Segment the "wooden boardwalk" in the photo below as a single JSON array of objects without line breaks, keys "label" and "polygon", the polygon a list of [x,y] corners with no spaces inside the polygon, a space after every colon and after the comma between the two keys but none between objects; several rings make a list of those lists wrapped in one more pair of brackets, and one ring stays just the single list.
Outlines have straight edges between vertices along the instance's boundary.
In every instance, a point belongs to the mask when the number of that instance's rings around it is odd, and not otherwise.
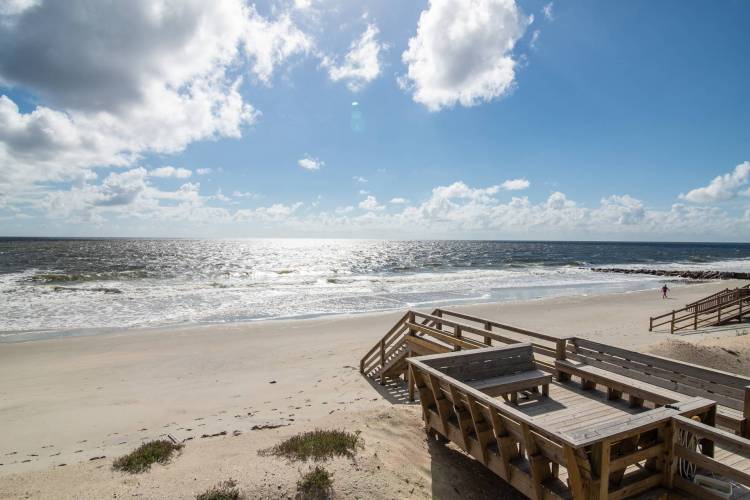
[{"label": "wooden boardwalk", "polygon": [[382,381],[404,376],[411,400],[418,394],[428,435],[452,442],[530,498],[543,499],[699,498],[716,499],[723,498],[692,482],[695,473],[733,484],[733,498],[750,499],[750,440],[740,436],[750,436],[750,382],[748,378],[576,338],[558,338],[451,311],[437,309],[428,314],[410,310],[360,361],[360,372]]}]

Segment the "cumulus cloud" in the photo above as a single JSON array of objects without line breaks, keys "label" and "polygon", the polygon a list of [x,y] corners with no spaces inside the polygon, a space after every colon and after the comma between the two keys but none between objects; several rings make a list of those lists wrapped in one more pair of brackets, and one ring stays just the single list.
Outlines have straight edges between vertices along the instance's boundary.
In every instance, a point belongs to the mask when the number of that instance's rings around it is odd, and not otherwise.
[{"label": "cumulus cloud", "polygon": [[199,168],[195,170],[196,174],[200,176],[207,175],[213,172],[213,169],[209,168]]},{"label": "cumulus cloud", "polygon": [[298,160],[298,165],[304,169],[312,171],[316,171],[326,164],[321,160],[308,156]]},{"label": "cumulus cloud", "polygon": [[396,205],[400,205],[408,203],[408,200],[402,197],[395,197],[390,200],[390,203]]},{"label": "cumulus cloud", "polygon": [[183,168],[176,168],[172,166],[163,166],[149,171],[149,175],[153,177],[168,178],[178,178],[182,179],[191,177],[193,171]]},{"label": "cumulus cloud", "polygon": [[685,194],[680,194],[679,198],[696,203],[707,203],[727,200],[733,198],[739,194],[739,189],[747,184],[750,180],[750,161],[746,161],[736,166],[733,172],[715,177],[707,186],[694,189]]},{"label": "cumulus cloud", "polygon": [[310,37],[299,29],[292,21],[289,13],[283,13],[278,19],[271,21],[258,14],[253,5],[249,9],[249,14],[245,31],[244,44],[244,51],[254,59],[253,72],[258,79],[264,83],[269,84],[274,70],[277,66],[294,55],[306,54],[311,50],[313,43]]},{"label": "cumulus cloud", "polygon": [[512,52],[517,42],[523,35],[531,20],[523,15],[514,0],[430,0],[429,7],[420,14],[416,35],[409,40],[408,48],[402,55],[402,60],[407,66],[407,74],[399,80],[402,86],[412,91],[414,100],[433,111],[456,105],[473,106],[505,95],[513,88],[516,63]]},{"label": "cumulus cloud", "polygon": [[221,0],[213,1],[135,0],[124,2],[90,2],[83,0],[3,3],[0,21],[0,82],[29,91],[41,104],[26,113],[9,96],[0,96],[0,187],[71,180],[87,169],[105,166],[130,166],[145,153],[174,154],[194,141],[240,137],[243,126],[254,122],[259,113],[241,96],[242,65],[247,61],[250,71],[259,80],[268,84],[275,68],[294,55],[308,52],[312,41],[294,25],[286,12],[274,18],[264,18],[242,0]]},{"label": "cumulus cloud", "polygon": [[355,182],[362,183],[367,183],[367,179],[361,176],[353,176],[352,178]]},{"label": "cumulus cloud", "polygon": [[385,208],[383,205],[379,204],[375,196],[368,195],[365,200],[361,201],[358,206],[361,209],[369,211],[375,211],[382,210]]},{"label": "cumulus cloud", "polygon": [[522,190],[526,189],[530,186],[530,182],[527,180],[522,178],[520,179],[511,179],[504,181],[501,185],[502,189],[509,191]]},{"label": "cumulus cloud", "polygon": [[337,64],[337,61],[327,56],[323,58],[322,64],[328,71],[329,78],[333,81],[345,80],[348,88],[354,92],[361,90],[364,86],[379,76],[381,72],[380,52],[386,49],[387,45],[376,40],[380,30],[373,24],[369,24],[366,29],[359,38],[351,43],[350,48],[341,64]]}]

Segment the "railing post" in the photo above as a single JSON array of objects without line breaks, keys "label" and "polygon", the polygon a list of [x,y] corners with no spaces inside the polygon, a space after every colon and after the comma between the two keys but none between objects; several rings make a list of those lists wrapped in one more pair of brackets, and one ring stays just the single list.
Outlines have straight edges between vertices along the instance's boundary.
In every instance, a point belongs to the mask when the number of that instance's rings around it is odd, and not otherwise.
[{"label": "railing post", "polygon": [[[439,323],[439,322],[435,324],[435,328],[440,331],[442,331],[442,323]],[[442,318],[442,312],[441,310],[437,310],[435,315],[440,318]]]},{"label": "railing post", "polygon": [[650,318],[649,331],[651,332],[653,329],[653,317]]},{"label": "railing post", "polygon": [[[484,343],[489,346],[493,345],[492,344],[492,339],[489,337],[485,336],[484,339]],[[492,326],[490,322],[486,322],[484,326],[484,329],[491,332],[492,330]]]},{"label": "railing post", "polygon": [[694,330],[697,330],[698,322],[698,314],[697,307],[694,314]]},{"label": "railing post", "polygon": [[[461,327],[457,325],[457,326],[454,327],[454,337],[458,339],[462,338],[462,332]],[[454,351],[459,351],[461,350],[461,346],[457,344],[454,347]]]},{"label": "railing post", "polygon": [[[561,338],[556,341],[556,360],[565,360],[567,356],[567,338]],[[566,373],[556,369],[556,377],[558,381],[562,382],[570,379],[570,374]]]},{"label": "railing post", "polygon": [[380,359],[381,369],[385,368],[385,340],[381,338],[380,345]]},{"label": "railing post", "polygon": [[674,333],[675,325],[675,312],[674,310],[672,311],[671,324],[670,333],[672,334]]},{"label": "railing post", "polygon": [[720,323],[721,321],[721,307],[719,307],[717,311],[717,323]]},{"label": "railing post", "polygon": [[742,436],[746,438],[750,438],[750,386],[746,386],[744,393],[744,403],[743,420],[741,426],[740,432]]}]

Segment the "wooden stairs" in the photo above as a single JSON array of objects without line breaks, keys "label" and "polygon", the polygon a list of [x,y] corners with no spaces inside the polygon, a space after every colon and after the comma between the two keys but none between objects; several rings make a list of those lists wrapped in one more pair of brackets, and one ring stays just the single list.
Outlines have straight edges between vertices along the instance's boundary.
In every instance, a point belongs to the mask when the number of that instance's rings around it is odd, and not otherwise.
[{"label": "wooden stairs", "polygon": [[686,305],[682,308],[671,312],[650,318],[649,332],[658,327],[669,325],[670,333],[687,329],[697,330],[697,328],[723,325],[735,321],[741,322],[745,316],[750,315],[750,284],[741,287],[719,291],[700,300]]},{"label": "wooden stairs", "polygon": [[[397,322],[365,355],[360,362],[360,372],[366,376],[379,381],[382,386],[387,380],[402,377],[408,381],[408,364],[405,360],[412,356],[444,353],[446,352],[525,342],[532,342],[536,361],[540,369],[554,372],[554,360],[560,339],[550,336],[522,329],[453,311],[438,308],[429,313],[409,310]],[[410,383],[410,397],[413,396],[413,388]]]}]

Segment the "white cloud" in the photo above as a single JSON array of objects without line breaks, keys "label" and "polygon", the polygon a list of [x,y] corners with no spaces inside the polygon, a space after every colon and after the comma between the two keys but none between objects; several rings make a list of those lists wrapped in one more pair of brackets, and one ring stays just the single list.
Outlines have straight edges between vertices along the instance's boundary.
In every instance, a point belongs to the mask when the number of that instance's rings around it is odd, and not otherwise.
[{"label": "white cloud", "polygon": [[361,195],[367,195],[371,193],[367,190],[361,189],[357,192]]},{"label": "white cloud", "polygon": [[248,192],[234,191],[231,196],[234,198],[241,198],[254,199],[262,197],[258,193]]},{"label": "white cloud", "polygon": [[192,171],[184,168],[176,168],[172,166],[163,166],[149,171],[149,175],[153,177],[168,178],[188,178],[192,176]]},{"label": "white cloud", "polygon": [[254,6],[250,6],[248,18],[244,36],[244,49],[247,54],[254,59],[253,72],[261,82],[269,84],[274,70],[277,66],[294,55],[309,53],[313,45],[311,38],[297,27],[291,19],[289,13],[283,13],[278,19],[271,21],[258,14]]},{"label": "white cloud", "polygon": [[747,184],[750,180],[750,161],[746,161],[736,166],[733,172],[715,177],[707,186],[694,189],[685,194],[680,194],[679,197],[688,201],[696,203],[707,203],[727,200],[733,198],[738,194],[739,189]]},{"label": "white cloud", "polygon": [[72,181],[89,169],[107,166],[130,166],[144,154],[175,154],[194,141],[241,137],[242,127],[255,121],[259,113],[240,94],[243,61],[250,60],[251,70],[258,79],[268,84],[275,68],[295,54],[306,54],[312,42],[283,12],[273,19],[262,17],[242,0],[201,1],[133,0],[125,2],[45,1],[31,8],[18,0],[4,6],[0,23],[0,82],[26,90],[41,104],[30,112],[22,111],[9,96],[0,96],[0,189],[28,187],[36,183]]},{"label": "white cloud", "polygon": [[196,174],[200,176],[207,175],[213,172],[214,171],[210,168],[199,168],[195,170]]},{"label": "white cloud", "polygon": [[328,69],[329,78],[333,81],[343,80],[347,82],[347,87],[354,92],[361,90],[364,86],[379,76],[381,72],[380,57],[380,52],[386,49],[388,46],[376,40],[380,30],[373,24],[369,24],[358,40],[352,42],[342,64],[337,65],[335,60],[328,57],[323,58],[322,65]]},{"label": "white cloud", "polygon": [[307,156],[297,161],[298,165],[304,169],[312,171],[316,171],[326,164],[321,160],[308,156]]},{"label": "white cloud", "polygon": [[511,179],[504,181],[501,185],[502,189],[510,191],[515,190],[522,190],[526,189],[530,186],[530,182],[525,179],[522,178],[518,179]]},{"label": "white cloud", "polygon": [[408,200],[402,197],[395,197],[390,200],[391,205],[392,204],[399,205],[408,203]]},{"label": "white cloud", "polygon": [[383,210],[385,207],[379,204],[375,196],[368,195],[365,200],[361,201],[358,206],[361,209],[369,211],[376,211]]},{"label": "white cloud", "polygon": [[523,15],[514,0],[430,0],[428,8],[420,14],[416,35],[409,40],[408,49],[402,54],[402,60],[407,66],[407,74],[399,80],[403,87],[412,90],[414,101],[423,104],[432,111],[456,105],[473,106],[507,94],[513,88],[516,62],[512,53],[516,43],[523,35],[531,20]]},{"label": "white cloud", "polygon": [[352,177],[353,180],[359,183],[367,183],[368,181],[367,179],[361,176],[356,176]]},{"label": "white cloud", "polygon": [[552,21],[554,20],[553,9],[553,2],[548,2],[550,3],[545,4],[542,9],[542,12],[544,16],[548,21]]}]

